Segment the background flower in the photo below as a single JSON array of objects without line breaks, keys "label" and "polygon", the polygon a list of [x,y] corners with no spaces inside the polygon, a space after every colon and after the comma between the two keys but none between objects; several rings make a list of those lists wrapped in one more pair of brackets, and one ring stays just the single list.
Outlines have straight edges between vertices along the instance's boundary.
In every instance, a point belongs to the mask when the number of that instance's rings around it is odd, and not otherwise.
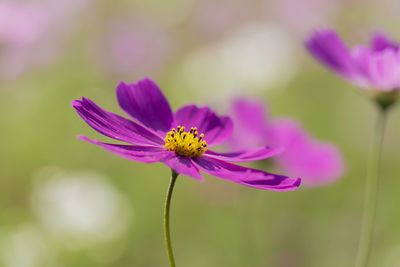
[{"label": "background flower", "polygon": [[362,88],[373,90],[391,91],[400,89],[400,53],[398,44],[390,39],[385,35],[381,33],[375,34],[371,39],[369,46],[357,46],[351,49],[348,48],[334,31],[329,29],[315,32],[306,42],[306,46],[310,53],[329,68],[347,80]]},{"label": "background flower", "polygon": [[[40,68],[50,64],[60,52],[63,42],[74,27],[74,21],[79,14],[88,6],[91,0],[84,0],[80,1],[74,0],[70,1],[62,0],[46,0],[38,2],[32,1],[15,1],[5,0],[0,3],[0,78],[5,79],[14,79],[31,69]],[[68,25],[64,22],[69,21]]]},{"label": "background flower", "polygon": [[122,75],[126,75],[133,78],[139,78],[148,75],[156,75],[165,65],[170,58],[173,57],[174,48],[172,36],[168,31],[154,21],[148,21],[145,19],[126,19],[118,18],[111,22],[106,33],[99,41],[99,46],[97,54],[97,61],[101,62],[104,69],[115,76]]},{"label": "background flower", "polygon": [[273,161],[279,166],[280,170],[289,175],[297,173],[303,178],[303,182],[305,186],[313,187],[327,184],[337,180],[343,176],[343,162],[341,154],[338,148],[333,144],[316,140],[298,123],[292,119],[284,118],[271,119],[267,114],[263,104],[259,101],[242,99],[238,99],[232,103],[231,110],[236,129],[230,142],[235,148],[246,147],[253,147],[263,145],[268,145],[272,147],[283,147],[283,152],[274,157]]}]

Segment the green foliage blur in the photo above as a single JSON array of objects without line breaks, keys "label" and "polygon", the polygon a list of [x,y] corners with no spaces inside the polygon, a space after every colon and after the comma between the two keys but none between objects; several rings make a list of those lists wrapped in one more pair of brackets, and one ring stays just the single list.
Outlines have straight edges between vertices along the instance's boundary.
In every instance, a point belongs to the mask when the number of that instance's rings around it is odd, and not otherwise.
[{"label": "green foliage blur", "polygon": [[[351,44],[368,42],[369,34],[380,28],[400,40],[400,32],[398,28],[400,6],[394,1],[335,1],[263,1],[259,0],[211,1],[189,0],[155,1],[89,1],[41,41],[59,46],[56,56],[46,65],[32,65],[16,76],[0,76],[0,267],[48,267],[61,266],[88,267],[115,267],[168,266],[162,229],[163,203],[171,171],[161,164],[149,165],[126,160],[75,138],[81,134],[101,140],[107,140],[84,123],[69,104],[82,96],[88,97],[104,108],[122,115],[115,98],[115,88],[120,79],[129,82],[148,76],[157,81],[174,109],[188,103],[210,105],[221,113],[226,113],[229,100],[238,95],[257,97],[268,104],[271,116],[288,116],[300,121],[314,137],[336,143],[342,151],[346,164],[345,176],[329,186],[284,193],[256,190],[205,175],[204,184],[180,175],[173,195],[171,227],[177,265],[193,267],[216,266],[241,267],[245,266],[320,267],[353,266],[359,235],[368,146],[375,116],[374,107],[364,93],[327,71],[309,56],[303,47],[303,40],[314,28],[333,27]],[[385,138],[377,220],[371,266],[384,267],[400,266],[400,215],[398,211],[399,194],[400,118],[399,108],[395,107],[391,112]],[[135,32],[149,40],[140,47],[124,46],[127,61],[118,66],[118,60],[124,61],[125,55],[116,55],[112,44],[120,28],[144,28]],[[0,37],[0,61],[5,60],[2,42]],[[30,53],[41,55],[34,47]],[[69,1],[52,0],[67,5]]]}]

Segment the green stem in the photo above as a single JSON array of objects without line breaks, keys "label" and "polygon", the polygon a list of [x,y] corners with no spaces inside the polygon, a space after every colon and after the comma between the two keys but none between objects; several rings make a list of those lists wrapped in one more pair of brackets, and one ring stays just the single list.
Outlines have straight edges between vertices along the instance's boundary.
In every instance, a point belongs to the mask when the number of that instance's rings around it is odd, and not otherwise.
[{"label": "green stem", "polygon": [[378,188],[379,181],[380,165],[385,126],[387,109],[380,108],[376,122],[376,126],[374,136],[371,144],[367,172],[364,203],[364,213],[363,215],[361,232],[355,267],[366,267],[368,264],[374,229],[375,218]]},{"label": "green stem", "polygon": [[176,267],[175,263],[171,241],[170,232],[170,222],[169,217],[170,219],[169,213],[170,215],[170,207],[172,195],[175,183],[178,176],[178,172],[177,174],[174,170],[170,170],[172,171],[171,178],[168,189],[165,203],[164,216],[164,230],[166,246],[170,264],[171,267]]}]

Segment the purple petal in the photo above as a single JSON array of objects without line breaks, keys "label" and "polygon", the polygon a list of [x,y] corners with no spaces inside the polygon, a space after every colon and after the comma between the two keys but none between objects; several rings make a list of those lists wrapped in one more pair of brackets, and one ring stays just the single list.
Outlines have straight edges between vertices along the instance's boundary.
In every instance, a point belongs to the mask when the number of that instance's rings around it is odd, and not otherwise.
[{"label": "purple petal", "polygon": [[268,158],[276,155],[282,152],[284,150],[281,148],[272,148],[268,146],[261,147],[261,148],[242,150],[234,152],[224,153],[218,153],[213,151],[207,150],[205,154],[209,157],[224,161],[235,162],[244,162],[260,160]]},{"label": "purple petal", "polygon": [[288,118],[277,118],[271,125],[271,130],[270,128],[271,136],[271,141],[274,146],[285,147],[285,154],[289,148],[298,140],[308,139],[308,133],[299,123],[292,119]]},{"label": "purple petal", "polygon": [[367,88],[367,89],[371,87],[370,80],[370,59],[373,52],[369,47],[358,45],[360,46],[355,46],[352,50],[352,56],[356,66],[358,70],[361,75],[363,81],[361,83],[361,78],[359,86],[363,88]]},{"label": "purple petal", "polygon": [[370,55],[368,67],[369,69],[369,77],[370,82],[374,88],[378,88],[382,90],[391,90],[396,89],[400,87],[400,51],[390,50],[385,50],[381,52]]},{"label": "purple petal", "polygon": [[276,136],[282,136],[282,133],[286,133],[284,137],[277,141],[287,145],[285,151],[276,157],[274,158],[276,162],[282,169],[286,173],[290,175],[298,175],[302,177],[303,185],[311,187],[324,185],[333,182],[342,177],[344,169],[342,156],[338,148],[332,144],[327,142],[321,142],[313,139],[304,129],[294,122],[290,120],[281,120],[275,123],[274,130]]},{"label": "purple petal", "polygon": [[117,97],[120,107],[136,121],[147,127],[148,127],[159,133],[164,134],[170,130],[173,120],[173,115],[167,100],[155,82],[148,78],[141,80],[136,83],[132,83],[128,85],[122,81],[117,87]]},{"label": "purple petal", "polygon": [[235,129],[236,127],[236,121],[240,121],[240,124],[245,124],[246,128],[251,132],[263,132],[264,126],[267,122],[267,111],[263,102],[256,100],[245,99],[241,98],[242,99],[236,99],[232,104],[231,111],[235,119]]},{"label": "purple petal", "polygon": [[393,50],[398,51],[399,47],[400,46],[396,43],[390,40],[388,36],[383,33],[378,33],[374,35],[371,40],[371,47],[373,51],[377,52],[382,51],[386,49],[390,49]]},{"label": "purple petal", "polygon": [[198,169],[193,163],[191,158],[187,157],[183,157],[178,155],[173,152],[175,155],[171,157],[164,160],[163,162],[170,168],[176,171],[177,173],[185,175],[194,178],[199,181],[203,182],[203,179]]},{"label": "purple petal", "polygon": [[200,170],[220,178],[232,181],[244,185],[260,189],[276,191],[286,191],[295,190],[299,187],[301,180],[300,178],[294,179],[285,176],[268,173],[260,170],[252,169],[236,165],[223,161],[219,160],[203,155],[202,157],[194,158],[193,160]]},{"label": "purple petal", "polygon": [[335,31],[328,29],[327,30],[315,31],[313,35],[306,41],[306,47],[311,54],[317,59],[327,66],[327,67],[349,79],[351,79],[356,75],[354,66],[350,52],[348,48],[340,38]]},{"label": "purple petal", "polygon": [[276,160],[283,170],[290,175],[295,174],[303,177],[303,183],[305,186],[312,187],[324,185],[331,183],[342,177],[344,171],[343,162],[339,149],[335,146],[329,143],[316,142],[303,143],[305,144],[298,143],[292,146],[289,151],[277,157]]},{"label": "purple petal", "polygon": [[126,158],[130,160],[142,162],[147,163],[151,163],[163,161],[174,156],[176,153],[169,151],[164,147],[160,146],[143,146],[125,145],[104,143],[97,140],[93,140],[88,138],[84,136],[78,136],[79,139],[83,140],[102,147],[107,150],[119,156]]},{"label": "purple petal", "polygon": [[144,127],[113,113],[107,111],[101,108],[88,98],[82,98],[82,100],[78,100],[72,101],[71,105],[75,108],[78,113],[92,128],[106,136],[129,143],[136,144],[148,144],[152,145],[159,144],[164,144],[163,139]]},{"label": "purple petal", "polygon": [[267,117],[267,112],[265,106],[262,102],[257,100],[241,99],[237,99],[232,103],[231,108],[232,119],[234,120],[234,125],[235,125],[232,137],[229,141],[230,145],[236,148],[250,147],[253,148],[265,145],[269,138],[268,133],[269,127]]},{"label": "purple petal", "polygon": [[176,125],[184,126],[186,129],[190,129],[192,127],[197,127],[199,134],[204,133],[204,139],[207,143],[210,146],[219,144],[227,140],[231,136],[233,128],[233,123],[229,117],[220,117],[215,114],[210,108],[206,107],[200,108],[194,105],[189,105],[181,108],[176,111],[174,116]]},{"label": "purple petal", "polygon": [[[235,116],[242,111],[233,109],[235,126],[239,125],[242,127],[236,127],[233,136],[236,142],[229,142],[234,147],[254,147],[254,144],[262,145],[268,144],[273,147],[281,147],[285,150],[273,158],[274,163],[278,165],[285,174],[294,177],[301,176],[303,185],[312,186],[322,185],[333,182],[342,177],[344,164],[339,149],[332,144],[316,140],[298,123],[292,119],[282,118],[277,120],[261,121],[257,122],[264,126],[261,130],[251,126],[251,123],[247,123],[248,118],[258,117],[263,111],[261,103],[256,101],[241,100],[242,104],[240,107],[244,109],[245,116]],[[252,103],[258,106],[257,110],[252,111],[251,107]],[[208,150],[205,155],[208,155]]]},{"label": "purple petal", "polygon": [[352,50],[353,57],[360,71],[364,77],[366,88],[369,88],[377,90],[392,90],[400,87],[400,50],[398,51],[392,49],[388,49],[380,51],[372,51],[369,47],[357,46]]}]

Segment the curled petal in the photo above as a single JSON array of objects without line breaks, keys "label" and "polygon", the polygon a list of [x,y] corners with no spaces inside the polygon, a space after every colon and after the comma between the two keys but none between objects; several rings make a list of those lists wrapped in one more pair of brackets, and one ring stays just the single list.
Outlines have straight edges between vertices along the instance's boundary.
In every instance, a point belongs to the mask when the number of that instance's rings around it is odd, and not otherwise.
[{"label": "curled petal", "polygon": [[186,129],[190,129],[192,127],[197,127],[199,134],[204,133],[205,137],[204,138],[209,146],[219,144],[227,140],[231,136],[233,128],[233,123],[229,117],[220,117],[215,114],[212,110],[207,107],[200,108],[194,105],[189,105],[181,108],[176,111],[174,115],[175,119],[176,126],[180,125],[185,127]]},{"label": "curled petal", "polygon": [[130,160],[137,161],[145,163],[151,163],[163,161],[168,158],[173,157],[175,153],[167,150],[165,147],[157,146],[145,146],[125,145],[104,143],[97,140],[90,139],[84,136],[78,136],[79,139],[83,140],[96,145],[100,146],[109,151],[119,156],[126,158]]},{"label": "curled petal", "polygon": [[135,123],[116,114],[107,111],[101,108],[88,98],[82,98],[82,100],[74,100],[71,104],[75,109],[83,120],[91,126],[95,130],[111,138],[133,144],[149,144],[151,145],[164,144],[163,139],[151,131],[142,126]]},{"label": "curled petal", "polygon": [[265,190],[280,191],[288,191],[295,190],[300,186],[301,178],[293,179],[286,176],[278,175],[269,173],[259,170],[244,167],[236,165],[223,161],[208,157],[203,155],[202,157],[194,158],[195,165],[201,170],[217,177],[235,182],[247,186]]},{"label": "curled petal", "polygon": [[266,146],[261,148],[242,150],[233,152],[223,153],[219,153],[209,150],[207,150],[205,154],[209,157],[225,161],[232,162],[245,162],[265,159],[276,155],[281,153],[285,149],[281,148],[272,148],[268,146]]},{"label": "curled petal", "polygon": [[155,82],[148,78],[141,80],[136,83],[127,84],[121,81],[117,88],[117,97],[120,107],[136,121],[147,127],[148,127],[159,133],[164,134],[170,130],[173,120],[173,115],[171,109],[167,100]]}]

